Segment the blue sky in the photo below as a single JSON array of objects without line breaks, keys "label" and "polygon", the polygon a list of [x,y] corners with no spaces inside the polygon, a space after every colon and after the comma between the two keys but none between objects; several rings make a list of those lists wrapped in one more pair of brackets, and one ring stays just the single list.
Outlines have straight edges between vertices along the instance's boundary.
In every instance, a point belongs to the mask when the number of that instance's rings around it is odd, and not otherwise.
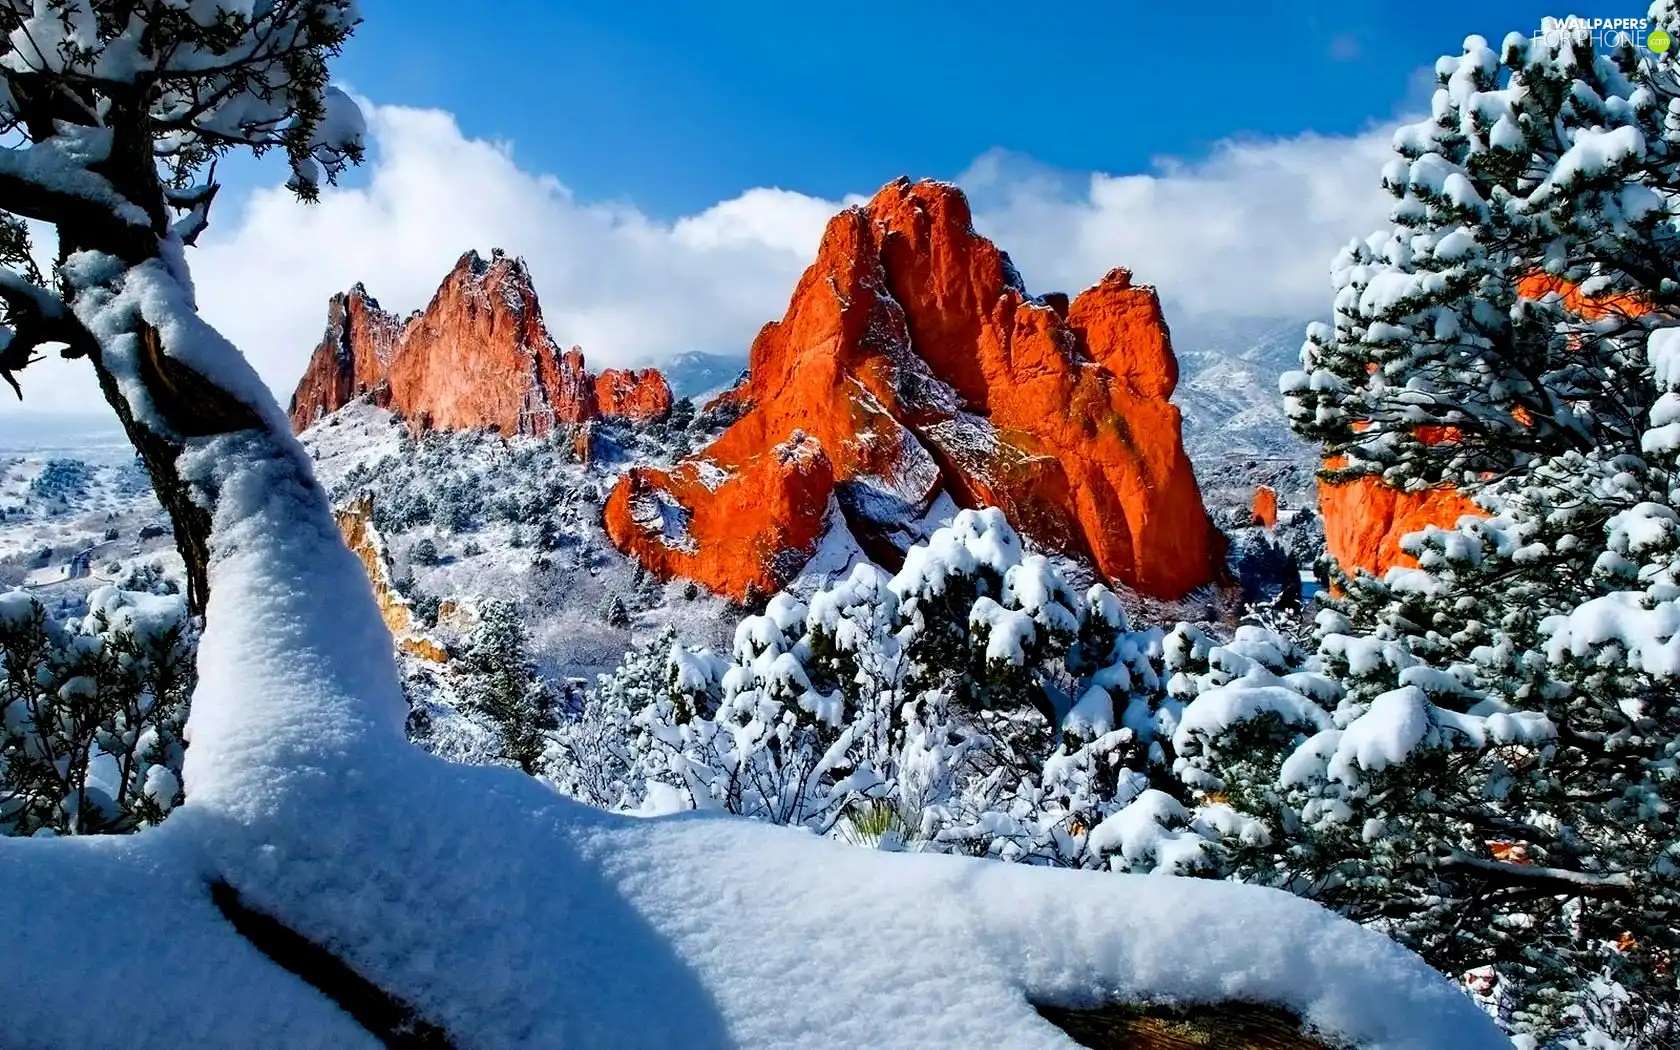
[{"label": "blue sky", "polygon": [[[396,313],[421,308],[464,250],[500,248],[527,258],[551,333],[563,345],[581,344],[594,365],[653,365],[687,349],[743,354],[763,322],[779,316],[834,211],[899,174],[955,179],[971,194],[977,228],[1010,252],[1033,290],[1080,290],[1117,265],[1156,287],[1182,347],[1240,338],[1260,321],[1298,323],[1326,314],[1329,262],[1340,247],[1384,224],[1391,202],[1379,185],[1397,119],[1426,112],[1434,61],[1474,31],[1495,40],[1550,16],[1637,17],[1638,3],[1549,5],[1549,0],[1286,0],[1184,4],[1084,0],[1048,5],[912,0],[821,3],[498,0],[464,18],[462,4],[440,0],[360,0],[365,21],[335,66],[335,76],[367,101],[369,163],[308,208],[280,188],[288,172],[277,158],[230,161],[208,235],[191,255],[202,313],[243,348],[284,403],[321,335],[328,297],[359,281]],[[98,404],[91,380],[79,373],[40,387],[55,408]]]},{"label": "blue sky", "polygon": [[522,163],[557,175],[583,198],[629,200],[655,216],[681,215],[754,186],[779,186],[833,198],[903,173],[955,176],[983,151],[1000,146],[1061,170],[1138,171],[1160,156],[1192,158],[1233,135],[1349,134],[1425,97],[1416,75],[1474,31],[1496,40],[1512,29],[1532,29],[1544,14],[1638,15],[1639,2],[1558,5],[1530,0],[1388,0],[1156,3],[1087,0],[1041,5],[974,0],[798,3],[741,0],[710,2],[506,0],[486,7],[484,17],[463,18],[461,5],[443,0],[361,0],[365,22],[337,66],[339,75],[371,99],[450,110],[470,136],[511,140]]}]

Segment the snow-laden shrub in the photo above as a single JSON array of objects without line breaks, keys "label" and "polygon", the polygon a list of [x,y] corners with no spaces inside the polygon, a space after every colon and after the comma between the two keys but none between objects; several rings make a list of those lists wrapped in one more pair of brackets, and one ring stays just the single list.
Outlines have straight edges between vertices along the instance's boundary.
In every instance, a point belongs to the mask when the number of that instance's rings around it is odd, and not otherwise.
[{"label": "snow-laden shrub", "polygon": [[1027,551],[999,511],[966,511],[911,552],[893,576],[867,563],[803,603],[784,593],[741,622],[727,655],[686,647],[668,634],[629,656],[616,673],[603,677],[580,718],[559,731],[568,759],[551,773],[564,789],[598,804],[627,809],[716,808],[889,847],[968,853],[1034,863],[1127,870],[1203,870],[1212,862],[1201,854],[1215,832],[1156,786],[1175,787],[1157,742],[1174,703],[1160,691],[1161,632],[1131,630],[1118,597],[1102,585],[1077,595],[1050,560]]},{"label": "snow-laden shrub", "polygon": [[160,560],[131,561],[122,566],[113,580],[113,584],[118,590],[157,595],[179,594],[180,586],[176,579],[168,574]]},{"label": "snow-laden shrub", "polygon": [[29,486],[29,493],[34,498],[44,500],[65,500],[85,494],[92,480],[92,471],[84,461],[74,459],[56,458],[48,461],[39,474],[32,479]]},{"label": "snow-laden shrub", "polygon": [[181,770],[188,699],[195,682],[192,627],[181,596],[124,591],[105,586],[89,595],[87,615],[58,622],[32,595],[16,590],[0,598],[0,834],[23,835],[125,832],[160,821],[182,799]]}]

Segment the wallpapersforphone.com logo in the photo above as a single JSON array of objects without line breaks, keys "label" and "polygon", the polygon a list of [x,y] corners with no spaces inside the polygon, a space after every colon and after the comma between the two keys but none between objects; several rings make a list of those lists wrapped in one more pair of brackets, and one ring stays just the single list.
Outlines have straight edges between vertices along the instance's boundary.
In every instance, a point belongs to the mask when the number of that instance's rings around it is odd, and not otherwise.
[{"label": "wallpapersforphone.com logo", "polygon": [[1606,51],[1628,44],[1656,55],[1665,55],[1675,46],[1675,40],[1666,30],[1652,26],[1648,18],[1584,18],[1571,16],[1564,18],[1544,18],[1540,29],[1534,32],[1534,41],[1555,48],[1567,42],[1592,45],[1595,51]]}]

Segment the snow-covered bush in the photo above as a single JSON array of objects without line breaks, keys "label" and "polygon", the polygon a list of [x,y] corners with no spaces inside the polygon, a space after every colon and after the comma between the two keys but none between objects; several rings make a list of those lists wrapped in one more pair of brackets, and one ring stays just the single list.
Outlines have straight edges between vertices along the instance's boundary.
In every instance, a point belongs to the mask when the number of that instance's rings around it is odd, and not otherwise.
[{"label": "snow-covered bush", "polygon": [[56,458],[48,461],[40,472],[30,481],[29,490],[30,496],[37,499],[63,501],[84,494],[92,480],[92,471],[84,461],[73,459]]},{"label": "snow-covered bush", "polygon": [[966,511],[911,552],[897,575],[864,563],[805,603],[781,593],[740,624],[728,655],[686,647],[668,635],[629,656],[616,673],[604,677],[579,719],[561,727],[567,760],[552,774],[564,789],[597,804],[629,809],[718,808],[881,845],[992,856],[1034,863],[1129,870],[1193,870],[1207,865],[1199,852],[1215,835],[1149,780],[1174,788],[1159,741],[1176,707],[1160,690],[1161,633],[1131,630],[1118,597],[1100,585],[1078,596],[1048,559],[1026,551],[999,511]]},{"label": "snow-covered bush", "polygon": [[33,596],[19,590],[0,596],[0,827],[0,833],[14,835],[109,833],[157,823],[181,800],[181,770],[188,699],[194,684],[192,628],[181,596],[122,591],[106,586],[89,595],[87,615],[58,622]]},{"label": "snow-covered bush", "polygon": [[145,561],[132,561],[120,567],[112,584],[119,590],[158,595],[178,594],[180,590],[178,582],[167,573],[161,561],[156,559]]}]

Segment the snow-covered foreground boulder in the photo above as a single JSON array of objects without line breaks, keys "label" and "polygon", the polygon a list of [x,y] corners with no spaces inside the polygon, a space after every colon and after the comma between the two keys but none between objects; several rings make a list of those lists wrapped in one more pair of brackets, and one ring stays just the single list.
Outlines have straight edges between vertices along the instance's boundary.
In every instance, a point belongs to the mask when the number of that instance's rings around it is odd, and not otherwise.
[{"label": "snow-covered foreground boulder", "polygon": [[1281,892],[1187,879],[1055,871],[950,857],[874,853],[795,831],[724,817],[626,818],[579,806],[514,770],[447,765],[407,745],[401,729],[405,708],[387,636],[358,563],[344,547],[305,458],[290,437],[249,433],[207,441],[185,457],[189,475],[215,498],[215,552],[185,773],[188,802],[158,828],[122,839],[0,840],[0,958],[18,990],[0,1013],[0,1046],[377,1046],[345,1012],[246,942],[211,902],[210,884],[225,880],[248,907],[275,917],[416,1010],[461,1047],[1073,1047],[1033,1006],[1153,1000],[1265,1002],[1290,1009],[1331,1040],[1381,1050],[1492,1050],[1510,1045],[1465,996],[1401,947]]}]

